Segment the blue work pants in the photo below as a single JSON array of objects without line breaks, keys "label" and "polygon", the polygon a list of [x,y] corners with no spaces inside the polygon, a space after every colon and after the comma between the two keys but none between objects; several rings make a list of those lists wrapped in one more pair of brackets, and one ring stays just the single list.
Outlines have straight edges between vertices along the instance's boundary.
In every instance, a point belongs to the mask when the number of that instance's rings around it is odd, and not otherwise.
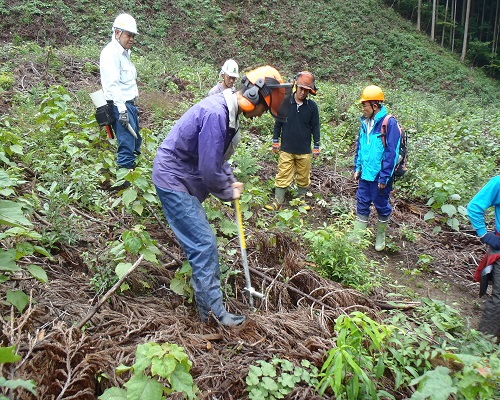
[{"label": "blue work pants", "polygon": [[140,130],[137,107],[132,102],[126,102],[127,111],[129,116],[130,124],[137,136],[137,139],[124,127],[118,122],[119,114],[116,106],[113,107],[116,121],[112,125],[118,145],[116,161],[118,166],[121,168],[133,169],[136,165],[135,161],[137,156],[140,154],[140,147],[142,142],[142,138],[139,132]]},{"label": "blue work pants", "polygon": [[208,221],[205,210],[197,198],[185,192],[164,189],[156,186],[156,190],[162,205],[165,216],[171,228],[182,247],[192,268],[192,285],[199,314],[202,320],[206,323],[210,310],[219,320],[226,312],[222,300],[222,294],[220,284],[220,271],[216,238]]},{"label": "blue work pants", "polygon": [[359,182],[356,194],[357,206],[357,214],[368,217],[370,214],[370,207],[372,202],[376,209],[379,217],[388,217],[392,211],[392,207],[389,202],[389,197],[392,190],[392,178],[383,190],[379,190],[377,181],[369,181],[361,179]]}]

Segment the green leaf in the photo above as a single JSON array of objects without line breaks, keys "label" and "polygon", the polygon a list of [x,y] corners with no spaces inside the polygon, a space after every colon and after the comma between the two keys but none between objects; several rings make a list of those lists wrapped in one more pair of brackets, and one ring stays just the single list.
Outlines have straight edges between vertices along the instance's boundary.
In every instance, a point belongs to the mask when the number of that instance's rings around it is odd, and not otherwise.
[{"label": "green leaf", "polygon": [[127,391],[124,389],[115,387],[111,387],[113,388],[106,389],[102,395],[98,397],[98,399],[103,400],[127,400]]},{"label": "green leaf", "polygon": [[116,266],[115,271],[116,275],[121,279],[122,277],[126,275],[127,272],[131,269],[133,265],[130,263],[120,263]]},{"label": "green leaf", "polygon": [[450,370],[445,367],[439,366],[434,370],[428,371],[422,376],[411,381],[410,385],[413,385],[419,382],[418,389],[411,398],[413,400],[421,399],[440,400],[447,400],[452,393],[457,393],[457,388],[453,385],[453,381],[449,374]]},{"label": "green leaf", "polygon": [[152,375],[157,375],[164,378],[170,378],[171,374],[175,371],[177,363],[174,357],[169,357],[167,356],[160,359],[156,358],[152,358],[152,364],[151,371]]},{"label": "green leaf", "polygon": [[139,253],[144,256],[144,259],[155,264],[158,264],[158,261],[156,257],[155,252],[151,251],[151,250],[153,246],[151,246],[147,248],[143,248]]},{"label": "green leaf", "polygon": [[27,269],[32,276],[41,282],[46,283],[48,282],[48,278],[46,273],[44,269],[42,267],[32,264],[27,266]]},{"label": "green leaf", "polygon": [[0,271],[5,271],[10,272],[21,271],[22,269],[17,265],[15,261],[16,255],[16,250],[14,249],[11,249],[7,250],[0,250]]},{"label": "green leaf", "polygon": [[149,193],[144,193],[143,196],[144,199],[151,203],[156,203],[156,197],[153,195]]},{"label": "green leaf", "polygon": [[27,219],[26,219],[22,210],[22,203],[18,203],[8,200],[0,200],[0,224],[11,226],[32,226],[32,223]]},{"label": "green leaf", "polygon": [[276,368],[271,364],[267,362],[262,362],[261,365],[262,372],[264,376],[273,377],[277,376],[276,375]]},{"label": "green leaf", "polygon": [[257,366],[250,365],[248,374],[245,380],[248,386],[256,386],[260,383],[259,378],[262,375],[260,371],[260,368],[256,367]]},{"label": "green leaf", "polygon": [[170,381],[172,389],[178,392],[185,392],[188,396],[188,398],[195,398],[195,393],[197,389],[193,382],[193,379],[189,372],[186,371],[185,367],[181,364],[177,364],[175,370],[170,377],[169,381]]},{"label": "green leaf", "polygon": [[136,200],[137,196],[137,192],[136,190],[132,188],[127,188],[122,195],[122,199],[124,204],[127,206],[131,205],[129,204]]},{"label": "green leaf", "polygon": [[29,302],[29,298],[23,291],[19,290],[7,290],[7,301],[11,304],[15,306],[17,310],[21,313]]},{"label": "green leaf", "polygon": [[220,223],[219,225],[221,230],[223,234],[230,237],[238,234],[238,229],[234,221],[231,221],[227,219],[223,219]]},{"label": "green leaf", "polygon": [[428,211],[425,215],[424,217],[424,221],[427,221],[432,219],[436,216],[435,215],[433,211]]},{"label": "green leaf", "polygon": [[149,378],[142,374],[133,375],[129,381],[124,384],[127,389],[127,400],[161,400],[163,393],[163,386],[157,381]]},{"label": "green leaf", "polygon": [[141,202],[137,201],[133,203],[132,210],[136,212],[138,215],[142,215],[144,208]]},{"label": "green leaf", "polygon": [[5,378],[1,377],[0,378],[0,386],[8,388],[13,390],[17,388],[23,388],[29,391],[36,396],[36,383],[32,380],[27,381],[25,380],[20,379],[12,380],[6,380]]},{"label": "green leaf", "polygon": [[40,246],[34,246],[34,248],[36,252],[45,256],[52,260],[52,255],[44,248]]},{"label": "green leaf", "polygon": [[24,256],[28,255],[32,255],[34,252],[34,247],[31,243],[27,242],[21,242],[23,243],[19,243],[16,247],[16,259],[19,259]]},{"label": "green leaf", "polygon": [[458,219],[454,218],[449,218],[447,221],[447,225],[451,227],[453,230],[458,231],[459,231],[459,223]]},{"label": "green leaf", "polygon": [[15,351],[15,346],[11,346],[9,347],[0,347],[0,364],[8,363],[12,363],[16,362],[21,359],[21,356],[17,355]]},{"label": "green leaf", "polygon": [[124,244],[126,249],[132,253],[132,254],[137,255],[142,247],[142,242],[140,238],[136,236],[132,235],[125,235],[124,233],[123,238]]},{"label": "green leaf", "polygon": [[285,373],[281,375],[281,379],[279,379],[279,382],[285,387],[290,388],[291,391],[300,380],[300,378],[295,378],[294,376],[287,373]]},{"label": "green leaf", "polygon": [[130,289],[130,286],[125,282],[120,285],[120,292],[122,293]]},{"label": "green leaf", "polygon": [[262,385],[264,388],[270,392],[273,392],[278,390],[278,386],[276,382],[274,380],[267,376],[263,376],[262,381]]},{"label": "green leaf", "polygon": [[442,212],[447,214],[449,218],[450,217],[451,217],[457,213],[457,210],[455,206],[451,204],[444,204],[441,206],[441,210]]},{"label": "green leaf", "polygon": [[9,145],[10,150],[14,153],[21,155],[23,154],[23,149],[21,145],[14,144],[10,146]]},{"label": "green leaf", "polygon": [[120,364],[116,369],[115,373],[118,375],[124,372],[126,372],[132,369],[132,367],[124,365],[125,364]]}]

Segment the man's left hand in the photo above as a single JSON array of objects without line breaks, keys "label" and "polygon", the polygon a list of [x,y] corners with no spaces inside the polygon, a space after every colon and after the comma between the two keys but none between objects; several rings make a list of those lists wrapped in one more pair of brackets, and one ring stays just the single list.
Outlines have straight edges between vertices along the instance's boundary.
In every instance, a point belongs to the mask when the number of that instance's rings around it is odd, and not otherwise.
[{"label": "man's left hand", "polygon": [[314,146],[312,153],[313,157],[313,158],[317,158],[320,154],[320,150],[319,146]]}]

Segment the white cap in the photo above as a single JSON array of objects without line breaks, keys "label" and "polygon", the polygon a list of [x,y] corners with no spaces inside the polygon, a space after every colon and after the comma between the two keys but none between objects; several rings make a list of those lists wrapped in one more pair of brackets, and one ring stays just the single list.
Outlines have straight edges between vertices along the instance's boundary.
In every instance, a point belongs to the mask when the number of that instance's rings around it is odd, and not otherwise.
[{"label": "white cap", "polygon": [[118,29],[129,32],[133,34],[138,34],[137,29],[136,21],[135,20],[131,15],[123,13],[125,14],[122,14],[118,15],[113,24],[113,30]]},{"label": "white cap", "polygon": [[227,59],[222,67],[220,74],[225,74],[231,77],[239,78],[238,65],[233,59]]}]

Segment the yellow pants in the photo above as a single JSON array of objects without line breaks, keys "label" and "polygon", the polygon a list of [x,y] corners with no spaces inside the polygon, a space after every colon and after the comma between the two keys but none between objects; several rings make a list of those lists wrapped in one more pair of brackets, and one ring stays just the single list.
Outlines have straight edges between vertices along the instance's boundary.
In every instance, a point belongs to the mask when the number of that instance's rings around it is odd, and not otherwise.
[{"label": "yellow pants", "polygon": [[278,165],[278,172],[275,179],[275,187],[284,188],[289,187],[295,177],[297,186],[301,188],[307,188],[310,184],[311,154],[292,154],[281,151],[279,156]]}]

